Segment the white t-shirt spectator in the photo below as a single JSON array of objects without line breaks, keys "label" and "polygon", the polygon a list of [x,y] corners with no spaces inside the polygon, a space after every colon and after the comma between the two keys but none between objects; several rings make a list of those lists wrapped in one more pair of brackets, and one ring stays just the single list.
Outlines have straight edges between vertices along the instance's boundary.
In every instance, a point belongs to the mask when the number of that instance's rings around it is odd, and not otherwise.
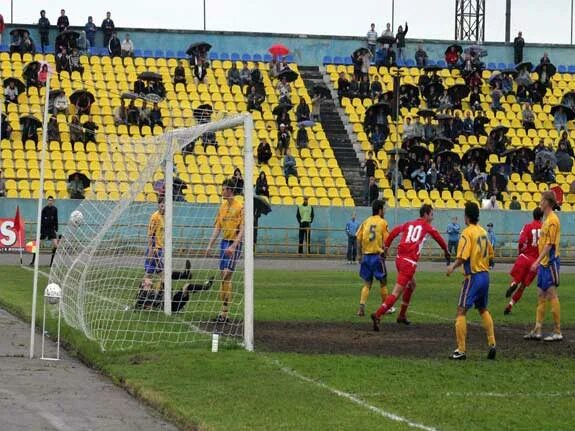
[{"label": "white t-shirt spectator", "polygon": [[368,45],[376,45],[377,39],[377,33],[374,29],[374,31],[371,30],[367,32],[367,41]]},{"label": "white t-shirt spectator", "polygon": [[5,88],[4,93],[5,97],[10,101],[16,103],[18,94],[18,91],[16,87],[12,88],[10,88],[9,86]]},{"label": "white t-shirt spectator", "polygon": [[121,44],[121,48],[122,52],[126,52],[127,53],[132,54],[134,50],[134,45],[131,39],[129,40],[124,39]]}]

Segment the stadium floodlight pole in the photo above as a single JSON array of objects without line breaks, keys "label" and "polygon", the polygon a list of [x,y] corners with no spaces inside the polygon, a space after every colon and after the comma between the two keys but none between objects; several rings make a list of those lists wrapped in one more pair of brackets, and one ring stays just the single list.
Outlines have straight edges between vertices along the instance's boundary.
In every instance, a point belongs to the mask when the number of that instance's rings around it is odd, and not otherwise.
[{"label": "stadium floodlight pole", "polygon": [[392,0],[391,15],[391,27],[393,33],[394,26],[395,10],[395,0]]},{"label": "stadium floodlight pole", "polygon": [[174,155],[173,146],[174,139],[172,131],[167,135],[167,145],[165,157],[164,192],[165,215],[164,216],[164,270],[163,274],[164,282],[164,313],[171,316],[172,280],[171,276],[173,265],[173,199],[173,159]]},{"label": "stadium floodlight pole", "polygon": [[253,127],[252,115],[247,115],[244,120],[244,132],[245,136],[244,147],[244,252],[244,348],[249,351],[254,351],[254,316],[253,312],[254,306],[254,288],[253,284],[254,264],[253,238],[254,232],[254,201],[253,178],[253,166],[254,162],[252,141]]},{"label": "stadium floodlight pole", "polygon": [[42,135],[42,145],[40,165],[40,185],[37,208],[36,238],[35,241],[36,246],[35,255],[35,261],[33,283],[33,291],[31,317],[30,334],[30,348],[29,357],[33,360],[35,347],[35,335],[36,313],[39,271],[41,224],[41,215],[44,192],[45,169],[46,163],[45,163],[47,151],[47,130],[49,110],[49,99],[51,75],[51,71],[49,67],[46,81]]},{"label": "stadium floodlight pole", "polygon": [[570,19],[570,44],[573,45],[573,22],[574,6],[574,2],[575,1],[571,0],[571,5],[570,12],[571,10]]},{"label": "stadium floodlight pole", "polygon": [[203,0],[203,30],[206,31],[206,0]]}]

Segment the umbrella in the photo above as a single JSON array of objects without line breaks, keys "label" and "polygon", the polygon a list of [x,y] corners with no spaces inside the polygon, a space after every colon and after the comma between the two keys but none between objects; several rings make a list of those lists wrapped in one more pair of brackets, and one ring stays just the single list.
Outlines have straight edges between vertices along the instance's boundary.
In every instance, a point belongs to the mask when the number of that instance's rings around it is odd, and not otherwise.
[{"label": "umbrella", "polygon": [[486,49],[485,49],[481,46],[477,44],[467,47],[464,51],[465,53],[474,56],[484,57],[488,54]]},{"label": "umbrella", "polygon": [[534,160],[535,155],[533,150],[532,149],[523,147],[524,148],[518,148],[512,149],[505,151],[502,155],[509,157],[507,158],[511,157],[516,156],[514,155],[521,156],[527,158],[527,160],[532,161]]},{"label": "umbrella", "polygon": [[424,159],[425,155],[431,156],[431,154],[430,150],[426,147],[422,145],[416,145],[411,147],[407,150],[409,154],[414,154],[416,155],[416,159],[419,160]]},{"label": "umbrella", "polygon": [[517,70],[510,68],[506,68],[508,69],[504,69],[501,73],[505,75],[510,75],[515,78],[516,77],[518,73]]},{"label": "umbrella", "polygon": [[482,147],[474,147],[470,149],[463,155],[462,162],[465,164],[469,163],[472,159],[476,159],[485,161],[488,157],[490,153],[486,148]]},{"label": "umbrella", "polygon": [[395,148],[385,152],[389,155],[396,155],[403,156],[401,155],[406,155],[409,153],[405,150],[400,148]]},{"label": "umbrella", "polygon": [[63,90],[59,89],[53,89],[55,90],[51,90],[49,94],[49,100],[52,100],[59,96],[63,94],[65,95],[65,93]]},{"label": "umbrella", "polygon": [[67,48],[70,46],[75,47],[76,45],[76,40],[80,37],[80,33],[72,30],[68,30],[61,33],[57,36],[55,41],[56,47],[63,46]]},{"label": "umbrella", "polygon": [[535,72],[537,72],[541,77],[541,73],[545,67],[549,78],[552,77],[556,72],[556,66],[550,63],[548,64],[540,64],[535,68]]},{"label": "umbrella", "polygon": [[447,150],[451,150],[454,146],[454,145],[453,141],[447,138],[442,137],[438,137],[431,140],[431,141],[434,145],[434,152],[441,152]]},{"label": "umbrella", "polygon": [[498,126],[497,126],[490,131],[490,135],[494,133],[498,133],[501,132],[504,134],[506,134],[508,132],[509,128],[505,126],[501,125],[500,125]]},{"label": "umbrella", "polygon": [[210,119],[212,114],[213,110],[212,106],[209,104],[201,104],[203,105],[199,105],[195,110],[194,108],[193,114],[194,118],[199,122],[205,122]]},{"label": "umbrella", "polygon": [[541,151],[539,152],[538,152],[535,158],[536,159],[535,164],[538,165],[545,165],[548,161],[550,164],[550,168],[555,169],[557,161],[555,153],[554,153],[550,151]]},{"label": "umbrella", "polygon": [[89,178],[84,174],[80,172],[74,172],[68,176],[68,180],[69,182],[73,181],[75,176],[78,175],[80,180],[82,183],[84,188],[88,188],[89,187],[91,182]]},{"label": "umbrella", "polygon": [[42,127],[42,123],[39,119],[34,116],[30,114],[20,117],[20,124],[23,125],[27,123],[32,123],[38,128]]},{"label": "umbrella", "polygon": [[330,90],[326,87],[322,85],[315,85],[313,88],[313,94],[322,97],[329,98],[331,95]]},{"label": "umbrella", "polygon": [[480,115],[482,116],[476,117],[476,121],[478,121],[478,123],[484,126],[485,125],[490,122],[489,118],[486,117],[486,116]]},{"label": "umbrella", "polygon": [[17,35],[21,37],[25,34],[30,34],[29,30],[24,28],[16,28],[12,30],[11,30],[9,34],[12,36],[16,36]]},{"label": "umbrella", "polygon": [[386,103],[377,103],[368,107],[366,111],[365,112],[365,118],[373,116],[375,117],[380,114],[382,114],[386,116],[391,114],[391,107]]},{"label": "umbrella", "polygon": [[421,117],[425,118],[429,117],[433,118],[436,116],[436,112],[432,110],[428,109],[420,109],[417,113],[418,116]]},{"label": "umbrella", "polygon": [[162,76],[160,74],[153,72],[146,71],[139,74],[137,77],[139,80],[150,81],[160,81],[162,80]]},{"label": "umbrella", "polygon": [[446,54],[451,51],[452,48],[455,48],[456,52],[460,55],[462,54],[463,50],[461,46],[457,44],[452,44],[446,48],[445,53]]},{"label": "umbrella", "polygon": [[393,90],[392,90],[385,92],[380,95],[380,102],[383,101],[391,102],[393,99]]},{"label": "umbrella", "polygon": [[444,90],[444,88],[442,84],[438,82],[432,82],[434,83],[427,84],[424,89],[423,91],[423,95],[427,98],[429,97],[433,88],[433,91],[438,97],[443,94]]},{"label": "umbrella", "polygon": [[575,107],[575,91],[571,91],[573,92],[569,92],[563,95],[562,99],[561,104],[564,105],[568,106],[572,108]]},{"label": "umbrella", "polygon": [[3,81],[4,87],[4,88],[8,87],[11,82],[13,82],[19,93],[21,93],[25,91],[25,84],[20,80],[16,78],[10,77],[12,78],[8,78]]},{"label": "umbrella", "polygon": [[400,90],[401,92],[414,93],[419,93],[419,88],[416,86],[412,84],[404,84],[400,86]]},{"label": "umbrella", "polygon": [[396,41],[395,37],[391,36],[380,36],[377,40],[378,43],[386,45],[392,45],[397,42]]},{"label": "umbrella", "polygon": [[270,205],[265,196],[255,195],[254,196],[254,213],[257,213],[261,215],[265,215],[269,214],[272,210]]},{"label": "umbrella", "polygon": [[203,51],[203,52],[207,52],[212,48],[211,44],[201,41],[203,42],[199,42],[191,44],[188,48],[186,52],[187,55],[193,55],[198,52]]},{"label": "umbrella", "polygon": [[355,59],[362,55],[363,55],[370,52],[367,48],[363,47],[362,47],[355,50],[352,55],[352,59]]},{"label": "umbrella", "polygon": [[498,173],[492,173],[489,175],[487,180],[489,184],[492,184],[493,180],[494,177],[497,190],[506,190],[507,185],[508,181],[502,173],[496,172]]},{"label": "umbrella", "polygon": [[284,103],[278,105],[273,109],[272,113],[273,115],[278,116],[285,112],[289,112],[293,107],[293,105]]},{"label": "umbrella", "polygon": [[451,98],[455,100],[461,100],[468,96],[470,91],[470,87],[464,84],[457,84],[448,88],[448,93]]},{"label": "umbrella", "polygon": [[121,95],[121,97],[124,99],[132,100],[136,100],[140,98],[140,96],[136,93],[130,92],[126,92]]},{"label": "umbrella", "polygon": [[434,118],[438,121],[447,121],[453,119],[453,116],[452,116],[448,114],[439,114]]},{"label": "umbrella", "polygon": [[76,104],[79,98],[85,96],[87,96],[90,100],[90,104],[92,104],[95,102],[95,98],[93,94],[85,89],[80,89],[82,90],[77,90],[70,95],[70,101],[74,104]]},{"label": "umbrella", "polygon": [[459,155],[453,151],[449,150],[445,150],[437,152],[436,152],[434,156],[436,160],[438,157],[442,157],[444,159],[450,156],[452,160],[457,162],[458,164],[462,161],[461,160]]},{"label": "umbrella", "polygon": [[428,65],[430,66],[426,66],[424,69],[425,72],[436,72],[441,70],[443,69],[439,66],[435,65]]},{"label": "umbrella", "polygon": [[289,50],[285,45],[281,44],[278,43],[271,46],[268,50],[269,53],[273,56],[278,57],[282,57],[288,55],[290,51]]},{"label": "umbrella", "polygon": [[500,81],[502,78],[502,74],[498,71],[494,71],[490,77],[489,80],[489,84],[493,87],[495,86],[495,82],[498,81]]},{"label": "umbrella", "polygon": [[285,78],[287,82],[291,82],[295,81],[298,77],[300,75],[296,72],[288,68],[289,69],[285,69],[278,74],[278,79],[280,79],[281,80]]},{"label": "umbrella", "polygon": [[554,117],[558,111],[561,110],[564,112],[567,118],[567,121],[571,121],[571,120],[575,119],[575,113],[572,108],[566,105],[563,105],[559,104],[561,105],[556,105],[552,107],[550,112]]},{"label": "umbrella", "polygon": [[308,120],[304,121],[297,123],[297,126],[301,128],[302,127],[313,127],[315,124],[315,122],[311,120]]},{"label": "umbrella", "polygon": [[36,74],[40,71],[41,63],[37,61],[33,61],[29,63],[28,63],[23,67],[22,71],[22,75],[24,78],[28,78],[30,73]]},{"label": "umbrella", "polygon": [[519,72],[525,69],[530,72],[532,71],[533,66],[531,62],[523,62],[515,66],[516,71]]}]

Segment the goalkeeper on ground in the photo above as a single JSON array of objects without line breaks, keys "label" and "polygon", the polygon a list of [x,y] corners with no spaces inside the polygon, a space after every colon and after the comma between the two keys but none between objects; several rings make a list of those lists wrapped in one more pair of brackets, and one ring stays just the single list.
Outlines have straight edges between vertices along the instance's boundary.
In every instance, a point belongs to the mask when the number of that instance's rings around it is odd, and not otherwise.
[{"label": "goalkeeper on ground", "polygon": [[[154,309],[162,310],[164,306],[164,285],[163,281],[157,281],[155,287],[153,279],[147,273],[140,284],[136,301],[134,308],[147,310]],[[171,308],[173,312],[178,312],[186,305],[189,300],[189,294],[211,289],[215,277],[211,276],[204,284],[198,284],[186,283],[181,291],[176,292],[173,296]],[[191,267],[191,263],[188,259],[186,262],[186,269],[183,271],[173,271],[171,276],[172,280],[189,280],[192,278]]]},{"label": "goalkeeper on ground", "polygon": [[220,245],[220,262],[219,266],[221,273],[221,281],[220,298],[222,301],[222,306],[221,311],[215,321],[223,323],[228,322],[229,305],[231,301],[232,291],[232,279],[236,264],[241,255],[242,241],[244,232],[243,215],[243,206],[241,202],[235,200],[234,195],[235,182],[231,179],[227,179],[223,182],[222,189],[222,193],[223,201],[217,214],[215,221],[214,230],[207,246],[206,255],[209,255],[211,249],[218,236],[222,233],[222,239]]}]

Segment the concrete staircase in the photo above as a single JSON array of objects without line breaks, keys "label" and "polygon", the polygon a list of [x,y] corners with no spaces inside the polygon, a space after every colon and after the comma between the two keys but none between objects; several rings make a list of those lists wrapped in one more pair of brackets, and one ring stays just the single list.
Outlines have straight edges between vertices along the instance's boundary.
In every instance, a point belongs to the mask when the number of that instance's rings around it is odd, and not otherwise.
[{"label": "concrete staircase", "polygon": [[[338,112],[338,99],[331,97],[322,99],[320,117],[322,126],[333,150],[336,159],[341,169],[351,194],[356,206],[361,206],[365,205],[364,187],[364,179],[359,159],[353,145],[347,130]],[[300,73],[308,92],[312,92],[314,86],[318,85],[326,87],[323,76],[318,67],[307,67],[299,66]]]}]

